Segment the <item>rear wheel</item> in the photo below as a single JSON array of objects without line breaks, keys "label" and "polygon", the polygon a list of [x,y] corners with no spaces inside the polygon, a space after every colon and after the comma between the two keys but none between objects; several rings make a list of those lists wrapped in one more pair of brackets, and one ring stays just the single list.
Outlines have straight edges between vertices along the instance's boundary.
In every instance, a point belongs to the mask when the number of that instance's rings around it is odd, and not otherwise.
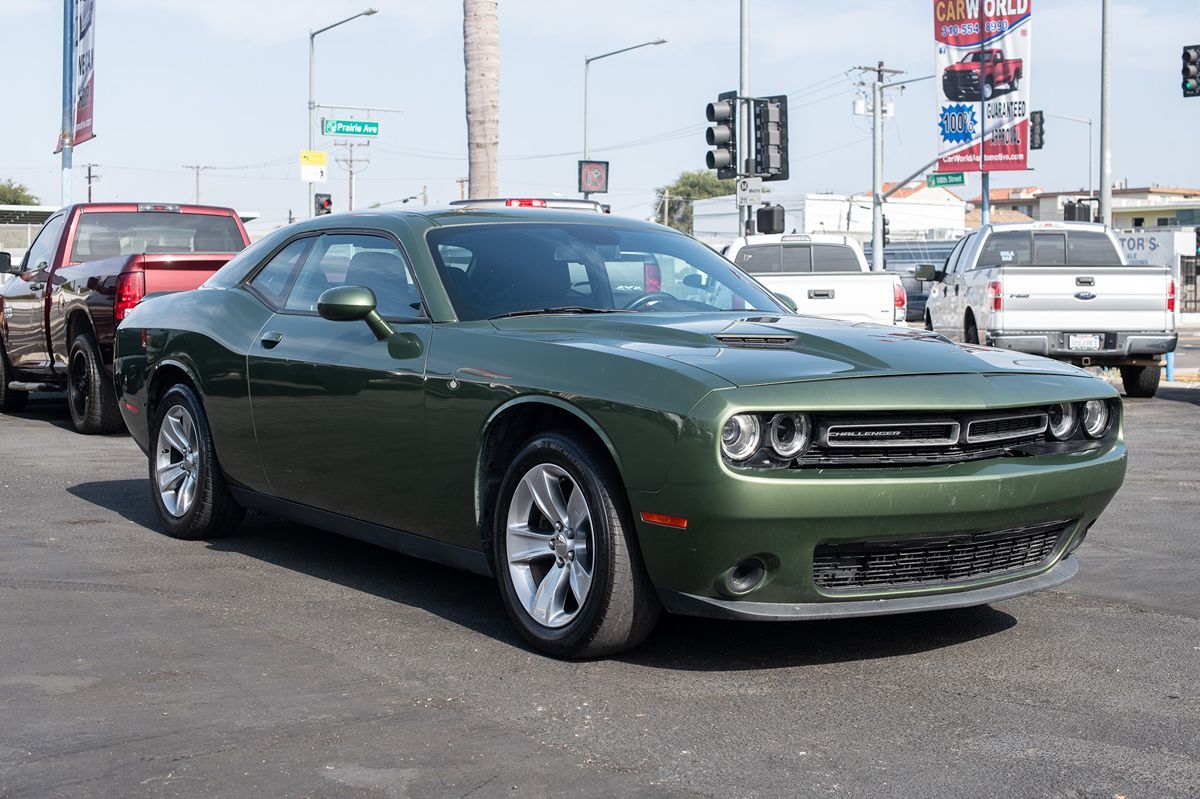
[{"label": "rear wheel", "polygon": [[495,566],[505,607],[522,636],[539,650],[558,657],[576,658],[612,654],[633,648],[651,632],[662,610],[642,563],[621,481],[612,466],[569,433],[547,433],[531,439],[514,459],[502,482],[495,520]]},{"label": "rear wheel", "polygon": [[933,331],[934,329],[930,313],[927,310],[924,316],[924,324],[925,330],[929,331]]},{"label": "rear wheel", "polygon": [[1161,368],[1156,364],[1147,366],[1130,366],[1120,367],[1122,382],[1127,396],[1135,398],[1147,398],[1155,396],[1161,379]]},{"label": "rear wheel", "polygon": [[964,339],[965,343],[978,345],[980,342],[977,326],[973,316],[969,315],[965,318],[964,327]]},{"label": "rear wheel", "polygon": [[7,357],[4,353],[3,346],[0,342],[0,412],[7,413],[18,412],[24,408],[28,400],[28,392],[9,389],[7,384],[15,378],[8,362]]},{"label": "rear wheel", "polygon": [[186,384],[178,384],[168,389],[158,404],[151,430],[152,449],[148,456],[151,491],[162,526],[169,536],[189,540],[218,537],[235,531],[245,512],[229,493],[217,461],[208,422],[196,393]]},{"label": "rear wheel", "polygon": [[71,345],[68,364],[68,404],[73,424],[78,432],[86,434],[112,433],[122,429],[123,425],[119,412],[114,388],[103,367],[98,347],[91,334],[84,332],[75,336]]}]

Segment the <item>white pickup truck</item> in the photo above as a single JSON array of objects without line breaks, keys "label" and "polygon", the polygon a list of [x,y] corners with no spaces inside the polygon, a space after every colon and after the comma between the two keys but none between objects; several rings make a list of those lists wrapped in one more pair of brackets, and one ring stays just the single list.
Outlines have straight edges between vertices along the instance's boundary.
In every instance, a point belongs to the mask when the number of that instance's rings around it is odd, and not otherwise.
[{"label": "white pickup truck", "polygon": [[942,267],[918,266],[917,278],[934,281],[926,307],[925,326],[952,338],[1046,356],[1084,366],[1117,366],[1128,396],[1149,397],[1157,392],[1162,355],[1174,350],[1178,339],[1174,324],[1175,284],[1167,267],[1125,265],[1115,234],[1103,225],[1079,222],[1037,222],[991,225],[974,230],[958,242]]},{"label": "white pickup truck", "polygon": [[860,244],[849,236],[833,234],[760,234],[736,239],[721,252],[724,256],[754,277],[772,292],[795,304],[797,313],[851,321],[904,325],[907,299],[899,276],[892,273],[870,272]]}]

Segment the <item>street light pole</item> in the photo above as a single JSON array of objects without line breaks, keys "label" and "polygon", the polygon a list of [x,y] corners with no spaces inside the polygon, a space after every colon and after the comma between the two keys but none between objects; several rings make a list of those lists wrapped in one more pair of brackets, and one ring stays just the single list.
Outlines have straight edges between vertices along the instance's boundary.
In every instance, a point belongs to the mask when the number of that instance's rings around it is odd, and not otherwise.
[{"label": "street light pole", "polygon": [[[583,159],[587,160],[589,156],[589,80],[591,62],[644,47],[665,44],[667,40],[661,39],[649,41],[590,57],[585,56],[583,103]],[[583,192],[585,199],[589,196],[590,192]]]},{"label": "street light pole", "polygon": [[1100,174],[1100,221],[1111,226],[1112,220],[1112,169],[1111,158],[1112,154],[1111,133],[1111,44],[1112,40],[1111,21],[1111,0],[1102,0],[1101,67]]},{"label": "street light pole", "polygon": [[[374,8],[368,8],[363,11],[317,30],[309,31],[308,93],[308,122],[307,149],[312,150],[314,146],[314,134],[316,103],[314,98],[315,90],[315,39],[317,35],[349,22],[359,17],[375,15],[378,10]],[[315,215],[314,198],[315,184],[308,181],[307,186],[309,216]]]},{"label": "street light pole", "polygon": [[1045,113],[1045,117],[1049,117],[1067,121],[1071,121],[1088,125],[1088,141],[1089,145],[1088,168],[1088,198],[1095,197],[1094,186],[1094,159],[1093,118],[1080,118],[1059,114]]}]

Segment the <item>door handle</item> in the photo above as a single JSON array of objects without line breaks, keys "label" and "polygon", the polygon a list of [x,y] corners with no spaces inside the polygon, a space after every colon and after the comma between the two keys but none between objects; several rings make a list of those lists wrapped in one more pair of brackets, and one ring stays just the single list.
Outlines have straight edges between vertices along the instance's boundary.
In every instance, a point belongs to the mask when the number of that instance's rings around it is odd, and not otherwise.
[{"label": "door handle", "polygon": [[265,349],[272,349],[282,341],[284,337],[284,333],[273,331],[262,334],[261,343]]},{"label": "door handle", "polygon": [[30,283],[29,286],[29,290],[34,293],[38,293],[43,291],[47,285],[44,283]]},{"label": "door handle", "polygon": [[1075,283],[1079,286],[1094,286],[1095,282],[1094,277],[1086,276],[1081,276],[1076,278]]},{"label": "door handle", "polygon": [[960,292],[960,285],[956,283],[954,287],[955,291],[955,295],[958,295]]},{"label": "door handle", "polygon": [[807,295],[809,299],[835,299],[835,290],[831,289],[814,289],[808,291]]}]

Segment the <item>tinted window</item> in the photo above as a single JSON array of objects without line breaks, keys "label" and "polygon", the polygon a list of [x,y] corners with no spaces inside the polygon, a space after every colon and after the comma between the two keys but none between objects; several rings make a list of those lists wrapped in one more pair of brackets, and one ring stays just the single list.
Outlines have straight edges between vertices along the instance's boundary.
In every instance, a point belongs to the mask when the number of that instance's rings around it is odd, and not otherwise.
[{"label": "tinted window", "polygon": [[56,248],[65,223],[65,215],[60,214],[48,220],[27,252],[23,261],[23,271],[32,271],[49,267],[53,259]]},{"label": "tinted window", "polygon": [[311,236],[291,242],[280,251],[250,280],[250,285],[270,304],[275,307],[280,307],[283,303],[297,267],[314,240]]},{"label": "tinted window", "polygon": [[[652,310],[658,312],[686,312],[724,310],[766,310],[777,313],[783,309],[765,292],[715,252],[691,238],[676,233],[608,225],[545,222],[531,223],[445,226],[431,230],[426,236],[439,274],[460,320],[482,319],[515,312],[577,306],[602,310]],[[470,253],[466,270],[461,268],[463,250]],[[457,262],[446,262],[447,254],[458,254]]]},{"label": "tinted window", "polygon": [[365,286],[375,293],[378,313],[386,319],[415,318],[421,316],[421,306],[419,293],[397,244],[386,237],[358,234],[321,235],[303,265],[285,305],[286,310],[316,313],[319,295],[330,288],[345,285]]},{"label": "tinted window", "polygon": [[1120,265],[1120,256],[1109,237],[1103,233],[1083,232],[1070,231],[1067,238],[1068,254],[1068,262],[1074,264],[1099,265]]},{"label": "tinted window", "polygon": [[957,271],[962,255],[965,250],[970,237],[963,237],[958,243],[947,257],[943,267],[943,273],[948,274]]},{"label": "tinted window", "polygon": [[813,271],[820,272],[861,272],[862,268],[853,249],[847,246],[836,245],[814,244],[812,248],[813,263]]},{"label": "tinted window", "polygon": [[78,262],[125,255],[148,253],[237,253],[244,247],[241,233],[234,219],[228,216],[163,212],[85,212],[80,215],[70,260]]},{"label": "tinted window", "polygon": [[807,273],[813,271],[813,254],[812,249],[808,244],[802,245],[787,244],[781,246],[781,272],[788,273]]},{"label": "tinted window", "polygon": [[781,271],[781,248],[777,245],[755,245],[741,248],[737,254],[735,263],[745,271],[754,274],[776,272]]},{"label": "tinted window", "polygon": [[1066,263],[1067,255],[1066,235],[1062,233],[1034,233],[1033,238],[1033,263],[1041,265],[1062,265]]},{"label": "tinted window", "polygon": [[1013,231],[1000,231],[992,234],[987,240],[984,246],[977,265],[981,267],[1000,266],[1014,266],[1029,265],[1031,261],[1031,238],[1029,232]]}]

